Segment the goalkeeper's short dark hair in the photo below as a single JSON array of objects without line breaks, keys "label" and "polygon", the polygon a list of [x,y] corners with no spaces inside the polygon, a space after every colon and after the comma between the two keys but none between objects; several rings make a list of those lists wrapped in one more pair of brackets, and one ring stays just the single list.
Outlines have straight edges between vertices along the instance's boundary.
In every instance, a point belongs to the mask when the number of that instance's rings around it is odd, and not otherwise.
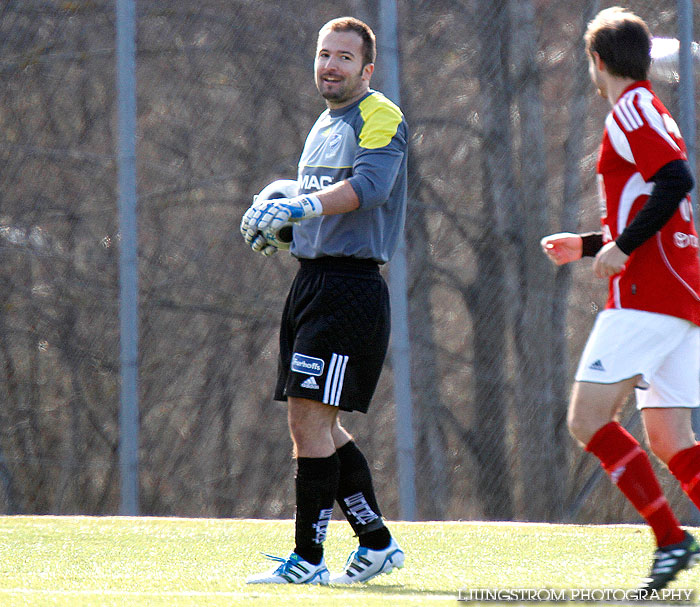
[{"label": "goalkeeper's short dark hair", "polygon": [[319,38],[324,31],[328,30],[338,32],[344,32],[351,31],[356,33],[362,38],[363,54],[363,67],[368,64],[376,62],[376,36],[370,27],[362,21],[356,18],[347,16],[334,19],[326,23],[319,31]]}]

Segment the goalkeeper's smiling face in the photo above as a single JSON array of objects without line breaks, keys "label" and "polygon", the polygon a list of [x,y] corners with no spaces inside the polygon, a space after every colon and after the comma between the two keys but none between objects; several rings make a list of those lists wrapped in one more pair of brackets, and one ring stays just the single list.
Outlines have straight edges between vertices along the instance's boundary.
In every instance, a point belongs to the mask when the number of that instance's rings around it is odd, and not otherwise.
[{"label": "goalkeeper's smiling face", "polygon": [[324,31],[319,39],[317,49],[315,63],[315,77],[316,85],[320,93],[325,98],[329,108],[336,109],[349,105],[363,96],[368,91],[374,64],[367,64],[363,66],[363,49],[361,36],[352,31]]}]

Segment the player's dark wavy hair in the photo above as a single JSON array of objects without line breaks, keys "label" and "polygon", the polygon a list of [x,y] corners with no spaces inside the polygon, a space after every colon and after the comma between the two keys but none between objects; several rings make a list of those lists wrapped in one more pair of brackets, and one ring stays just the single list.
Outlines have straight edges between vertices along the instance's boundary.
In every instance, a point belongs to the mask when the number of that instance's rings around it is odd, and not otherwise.
[{"label": "player's dark wavy hair", "polygon": [[353,17],[342,17],[331,20],[321,28],[319,35],[326,30],[338,32],[344,32],[351,31],[356,33],[361,37],[363,44],[363,67],[370,63],[374,63],[376,59],[376,38],[374,33],[370,27],[362,21]]},{"label": "player's dark wavy hair", "polygon": [[584,38],[587,52],[591,57],[593,52],[597,52],[610,73],[615,76],[631,78],[635,80],[643,80],[647,79],[651,61],[651,36],[647,25],[640,17],[629,11],[620,7],[613,7],[600,11],[588,25]]}]

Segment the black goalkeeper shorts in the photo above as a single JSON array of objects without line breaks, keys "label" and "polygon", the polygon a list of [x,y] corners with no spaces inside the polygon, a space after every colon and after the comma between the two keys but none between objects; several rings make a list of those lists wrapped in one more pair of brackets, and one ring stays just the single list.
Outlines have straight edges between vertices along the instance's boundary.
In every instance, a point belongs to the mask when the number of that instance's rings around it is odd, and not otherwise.
[{"label": "black goalkeeper shorts", "polygon": [[312,260],[300,260],[301,265],[292,285],[284,308],[280,333],[280,350],[275,400],[287,400],[288,396],[299,397],[321,402],[349,411],[367,412],[380,375],[387,350],[390,331],[390,309],[388,289],[375,261],[350,258],[325,257]]}]

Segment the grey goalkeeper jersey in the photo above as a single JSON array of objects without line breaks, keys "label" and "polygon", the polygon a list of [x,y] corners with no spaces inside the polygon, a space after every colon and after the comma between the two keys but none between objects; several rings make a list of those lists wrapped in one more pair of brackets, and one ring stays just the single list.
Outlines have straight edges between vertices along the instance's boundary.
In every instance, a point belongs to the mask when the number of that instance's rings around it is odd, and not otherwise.
[{"label": "grey goalkeeper jersey", "polygon": [[323,256],[348,256],[365,259],[373,259],[380,263],[388,262],[395,250],[405,221],[407,190],[407,153],[408,127],[401,110],[381,93],[370,90],[367,95],[354,104],[338,110],[327,110],[321,114],[309,133],[299,163],[298,172],[299,194],[308,194],[344,180],[349,182],[358,196],[360,205],[357,210],[344,214],[320,217],[302,221],[295,225],[291,253],[298,258],[315,258]]}]

